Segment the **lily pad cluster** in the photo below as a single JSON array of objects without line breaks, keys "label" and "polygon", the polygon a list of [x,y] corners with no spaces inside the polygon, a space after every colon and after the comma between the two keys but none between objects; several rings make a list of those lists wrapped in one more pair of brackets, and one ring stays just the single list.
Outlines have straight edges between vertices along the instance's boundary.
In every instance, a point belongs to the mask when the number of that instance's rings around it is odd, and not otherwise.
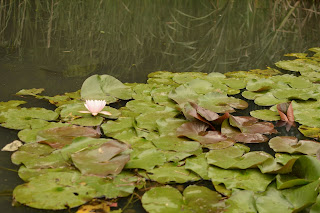
[{"label": "lily pad cluster", "polygon": [[[319,48],[311,48],[317,53],[310,57],[305,54],[291,54],[299,59],[276,63],[279,68],[299,71],[302,75],[283,74],[275,69],[243,71],[226,73],[198,73],[194,72],[178,73],[160,71],[149,74],[147,83],[123,83],[109,75],[94,75],[85,80],[80,91],[52,97],[39,95],[44,89],[27,89],[19,91],[17,95],[34,97],[47,100],[57,107],[54,111],[41,108],[23,108],[24,101],[0,102],[0,123],[2,127],[19,130],[18,137],[25,144],[12,154],[12,162],[20,166],[18,174],[25,183],[16,187],[13,192],[13,197],[16,202],[38,209],[64,209],[80,206],[95,198],[109,199],[139,194],[143,208],[150,213],[186,212],[297,212],[304,210],[311,212],[319,212],[320,200],[319,190],[320,162],[317,158],[320,145],[318,141],[280,135],[271,121],[283,120],[293,126],[302,124],[298,129],[307,136],[317,138],[320,133],[319,115],[319,89],[316,80],[305,73],[318,72]],[[99,113],[95,116],[80,112],[85,110],[84,101],[89,100],[104,100],[107,104],[118,103],[118,109],[107,105],[103,110],[108,111],[111,115]],[[253,143],[263,143],[275,152],[269,153],[263,150],[251,151],[249,147]],[[250,100],[259,105],[248,115],[237,115],[246,112]],[[304,70],[301,64],[308,64]],[[291,68],[300,65],[296,70]]]}]

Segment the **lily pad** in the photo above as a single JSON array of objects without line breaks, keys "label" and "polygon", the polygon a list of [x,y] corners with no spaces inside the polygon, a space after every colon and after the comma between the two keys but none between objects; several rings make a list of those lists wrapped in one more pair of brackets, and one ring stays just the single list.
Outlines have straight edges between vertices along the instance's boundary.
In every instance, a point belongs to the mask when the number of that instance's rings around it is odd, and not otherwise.
[{"label": "lily pad", "polygon": [[180,192],[176,189],[170,186],[165,186],[163,187],[156,187],[151,189],[144,194],[141,201],[143,206],[146,210],[147,211],[151,213],[175,213],[184,212],[182,208],[183,204],[183,197]]},{"label": "lily pad", "polygon": [[261,213],[268,213],[272,212],[279,213],[289,213],[293,212],[294,208],[292,204],[287,200],[283,197],[282,193],[275,188],[274,184],[270,186],[269,186],[265,192],[259,193],[256,197],[256,207],[258,212]]},{"label": "lily pad", "polygon": [[64,127],[57,127],[39,131],[38,133],[37,140],[40,143],[44,143],[49,145],[54,148],[61,148],[65,146],[66,145],[71,144],[73,139],[80,136],[87,137],[99,138],[100,136],[99,132],[96,130],[92,128],[77,126],[68,126]]},{"label": "lily pad", "polygon": [[250,115],[255,118],[268,121],[275,121],[280,120],[280,117],[278,112],[266,109],[262,109],[264,110],[255,110],[250,112]]},{"label": "lily pad", "polygon": [[184,166],[177,167],[176,165],[169,163],[163,165],[148,171],[147,173],[140,172],[141,175],[145,176],[145,177],[158,182],[159,183],[168,183],[172,182],[177,183],[183,183],[191,181],[196,181],[200,179],[200,177],[191,171],[184,168]]},{"label": "lily pad", "polygon": [[111,140],[95,148],[87,149],[71,154],[71,158],[76,167],[80,170],[82,174],[87,175],[92,175],[96,176],[105,177],[110,174],[116,175],[120,173],[127,162],[129,161],[130,157],[129,155],[124,153],[129,147],[114,140]]},{"label": "lily pad", "polygon": [[7,110],[12,108],[16,108],[21,105],[26,103],[25,101],[15,100],[11,100],[7,102],[0,102],[0,112],[4,111],[8,111]]},{"label": "lily pad", "polygon": [[255,202],[254,195],[253,191],[245,190],[235,190],[232,194],[226,201],[226,208],[225,212],[228,213],[244,212],[249,213],[256,213],[257,211],[255,206]]},{"label": "lily pad", "polygon": [[117,79],[109,75],[93,75],[86,79],[83,84],[81,88],[81,98],[87,100],[93,100],[91,99],[100,100],[104,100],[108,103],[112,103],[117,101],[119,99],[127,100],[131,98],[132,96],[132,92],[130,88],[126,86],[121,82]]},{"label": "lily pad", "polygon": [[208,171],[208,175],[211,179],[214,184],[218,184],[223,183],[226,187],[228,189],[232,189],[236,188],[254,191],[255,192],[260,191],[264,191],[274,178],[274,176],[272,175],[266,174],[262,174],[259,170],[253,169],[240,170],[236,169],[232,170],[228,170],[222,169],[218,167],[210,166]]},{"label": "lily pad", "polygon": [[208,170],[209,166],[208,164],[204,153],[200,154],[200,155],[187,158],[186,161],[185,168],[191,170],[196,173],[204,179],[208,180],[209,179],[208,174]]},{"label": "lily pad", "polygon": [[285,136],[278,136],[273,138],[269,141],[269,145],[274,151],[278,152],[297,153],[302,153],[310,155],[314,155],[316,154],[318,149],[320,149],[320,143],[315,141],[309,140],[303,140],[297,141],[299,140],[295,137]]},{"label": "lily pad", "polygon": [[245,109],[248,107],[248,103],[246,101],[232,97],[228,97],[227,95],[216,92],[212,92],[207,94],[200,97],[199,97],[198,101],[198,105],[204,108],[218,113],[233,112],[235,107],[236,110],[237,109]]},{"label": "lily pad", "polygon": [[240,145],[238,146],[234,146],[230,147],[220,150],[212,150],[206,154],[206,157],[209,164],[217,166],[221,168],[227,169],[232,168],[242,169],[253,168],[257,167],[257,165],[261,164],[265,161],[270,158],[272,158],[272,156],[264,152],[260,151],[256,151],[245,153],[245,149],[243,149]]},{"label": "lily pad", "polygon": [[320,182],[320,180],[317,180],[313,182],[303,186],[286,189],[282,190],[282,193],[289,202],[293,204],[295,212],[298,212],[308,206],[312,205],[316,201],[318,194],[318,189]]},{"label": "lily pad", "polygon": [[162,150],[173,151],[191,153],[200,153],[202,152],[201,147],[199,143],[195,141],[191,141],[174,136],[166,135],[168,136],[164,136],[158,137],[152,140],[152,143],[158,148]]},{"label": "lily pad", "polygon": [[153,168],[158,165],[162,165],[167,161],[165,155],[157,150],[158,149],[147,149],[143,150],[139,149],[134,149],[130,154],[130,159],[125,166],[125,168],[138,168],[148,170],[154,169]]},{"label": "lily pad", "polygon": [[22,108],[20,109],[10,109],[5,112],[0,113],[0,116],[3,121],[4,122],[0,124],[4,127],[14,129],[39,128],[43,126],[43,125],[47,125],[48,121],[56,120],[58,118],[58,114],[56,112],[42,108]]}]

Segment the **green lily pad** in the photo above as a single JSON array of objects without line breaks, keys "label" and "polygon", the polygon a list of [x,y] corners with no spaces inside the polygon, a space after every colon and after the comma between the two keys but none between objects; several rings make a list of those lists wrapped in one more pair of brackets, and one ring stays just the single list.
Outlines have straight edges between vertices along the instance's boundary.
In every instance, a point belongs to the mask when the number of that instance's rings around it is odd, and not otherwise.
[{"label": "green lily pad", "polygon": [[151,131],[153,131],[157,130],[157,125],[156,121],[159,119],[163,119],[175,117],[178,113],[178,112],[171,108],[165,108],[167,109],[163,111],[147,112],[142,114],[136,117],[135,119],[137,123],[137,127]]},{"label": "green lily pad", "polygon": [[172,182],[179,183],[183,183],[191,181],[196,181],[200,179],[200,177],[191,171],[187,170],[184,166],[177,167],[176,165],[169,163],[163,165],[148,171],[147,173],[140,172],[140,174],[146,177],[146,178],[150,178],[151,180],[156,181],[159,183],[168,183]]},{"label": "green lily pad", "polygon": [[222,169],[218,167],[210,166],[208,171],[208,175],[211,179],[214,184],[218,184],[223,183],[226,187],[228,189],[232,189],[236,188],[254,191],[264,191],[274,178],[274,176],[272,175],[266,174],[262,174],[259,170],[255,169],[237,170],[239,169],[229,170]]},{"label": "green lily pad", "polygon": [[138,168],[146,170],[150,170],[154,168],[155,166],[159,165],[163,165],[167,160],[164,154],[160,152],[156,149],[142,149],[144,150],[138,149],[134,149],[130,154],[130,159],[125,166],[125,168]]},{"label": "green lily pad", "polygon": [[256,213],[257,211],[255,205],[254,193],[252,191],[246,190],[236,190],[232,193],[231,197],[226,200],[226,208],[225,212],[228,213],[238,213],[242,212],[251,213]]},{"label": "green lily pad", "polygon": [[270,158],[263,162],[262,164],[258,165],[259,168],[262,173],[282,174],[285,174],[290,173],[295,162],[299,157],[300,156],[295,155],[291,155],[279,153],[276,153],[275,158]]},{"label": "green lily pad", "polygon": [[207,188],[208,187],[193,185],[189,185],[183,192],[184,201],[188,207],[188,208],[185,209],[190,209],[192,213],[193,212],[223,212],[225,207],[222,196],[218,193]]},{"label": "green lily pad", "polygon": [[173,135],[166,135],[168,136],[163,136],[153,139],[152,142],[156,147],[162,150],[173,151],[191,153],[198,154],[202,152],[201,147],[201,146],[198,142],[192,141],[187,140],[182,138],[179,138]]},{"label": "green lily pad", "polygon": [[318,127],[309,127],[305,125],[300,125],[302,126],[298,126],[300,127],[298,128],[301,133],[305,136],[307,137],[316,138],[316,139],[320,137],[320,128]]},{"label": "green lily pad", "polygon": [[70,163],[65,160],[59,153],[51,153],[47,155],[40,155],[37,153],[32,153],[24,151],[18,151],[12,154],[11,159],[14,164],[18,165],[22,164],[26,166],[28,168],[35,169],[52,168],[65,167],[69,167]]},{"label": "green lily pad", "polygon": [[187,158],[186,161],[185,168],[191,170],[196,173],[204,179],[208,180],[209,179],[208,174],[208,170],[209,166],[206,159],[205,154],[205,153],[200,154],[200,155]]},{"label": "green lily pad", "polygon": [[278,189],[284,189],[291,188],[295,186],[305,185],[311,182],[307,180],[302,178],[299,178],[291,174],[278,174],[276,177],[277,190]]},{"label": "green lily pad", "polygon": [[0,113],[1,121],[3,118],[3,123],[1,123],[2,126],[7,128],[14,129],[40,128],[41,127],[48,124],[47,120],[48,121],[56,120],[58,118],[58,114],[56,112],[42,108],[23,108],[19,109],[10,109],[5,112]]},{"label": "green lily pad", "polygon": [[14,199],[18,202],[34,208],[45,209],[54,209],[54,210],[70,208],[82,205],[92,199],[96,195],[96,191],[92,188],[86,184],[82,184],[78,181],[74,181],[80,179],[79,173],[75,172],[56,172],[54,173],[50,173],[44,174],[34,178],[29,182],[18,186],[14,189],[13,194]]},{"label": "green lily pad", "polygon": [[109,75],[93,75],[88,78],[84,81],[82,86],[81,89],[81,98],[87,100],[104,100],[108,103],[112,103],[117,101],[119,99],[127,100],[131,98],[132,97],[132,93],[131,88],[126,86],[121,82],[117,79]]},{"label": "green lily pad", "polygon": [[320,180],[317,180],[313,182],[303,186],[286,189],[282,190],[282,193],[289,202],[293,204],[295,212],[298,212],[308,206],[312,205],[316,201],[318,194],[318,190],[320,182]]},{"label": "green lily pad", "polygon": [[278,67],[287,70],[299,72],[307,71],[311,71],[313,70],[319,72],[320,72],[320,64],[315,61],[308,59],[295,59],[297,60],[292,60],[280,61],[274,64]]},{"label": "green lily pad", "polygon": [[186,188],[183,193],[183,197],[178,190],[174,188],[169,186],[157,187],[151,189],[144,194],[141,201],[143,206],[148,212],[153,213],[173,213],[184,212],[188,213],[195,212],[221,212],[224,208],[224,202],[221,201],[222,197],[218,193],[207,188],[202,186],[191,185]]},{"label": "green lily pad", "polygon": [[15,100],[11,100],[7,102],[0,102],[0,114],[3,111],[7,111],[7,110],[12,108],[16,108],[21,105],[26,103],[25,101]]},{"label": "green lily pad", "polygon": [[183,72],[179,73],[175,73],[175,74],[172,79],[174,79],[172,80],[179,84],[183,84],[191,81],[198,78],[204,78],[208,75],[206,73],[198,72]]},{"label": "green lily pad", "polygon": [[294,137],[284,136],[278,136],[273,138],[269,141],[269,145],[274,151],[278,152],[297,153],[302,153],[310,155],[314,155],[316,154],[318,149],[320,149],[320,143],[315,141],[309,140],[302,140],[298,141],[298,139]]},{"label": "green lily pad", "polygon": [[24,166],[20,166],[19,171],[18,169],[18,174],[20,178],[26,182],[29,182],[31,179],[40,175],[52,172],[72,172],[76,171],[75,168],[71,167],[53,168],[44,168],[40,169],[38,168],[36,169],[32,168],[28,168]]},{"label": "green lily pad", "polygon": [[170,98],[176,102],[180,105],[182,105],[188,102],[192,102],[195,100],[197,100],[200,95],[198,94],[193,90],[189,87],[187,87],[183,85],[182,85],[173,90],[170,92],[168,97]]},{"label": "green lily pad", "polygon": [[268,92],[264,94],[255,98],[254,103],[260,106],[270,106],[282,103],[288,102],[290,100],[286,99],[279,99],[275,97],[272,93],[273,92]]},{"label": "green lily pad", "polygon": [[106,136],[110,136],[111,137],[118,133],[122,132],[128,129],[133,127],[133,125],[134,119],[131,117],[121,117],[115,121],[110,120],[105,123],[101,125],[101,127],[103,131]]},{"label": "green lily pad", "polygon": [[307,101],[303,102],[299,101],[292,101],[292,106],[293,108],[295,121],[299,122],[301,124],[311,127],[319,127],[320,129],[320,120],[317,116],[313,116],[320,113],[320,101],[316,100],[318,101]]},{"label": "green lily pad", "polygon": [[227,97],[229,96],[216,92],[212,92],[207,94],[200,97],[199,96],[198,102],[199,106],[203,107],[204,108],[218,113],[233,112],[235,107],[236,110],[237,109],[245,109],[248,107],[248,103],[246,101],[232,97]]},{"label": "green lily pad", "polygon": [[212,150],[206,154],[206,156],[208,163],[225,169],[233,168],[242,169],[253,168],[257,167],[257,165],[261,164],[265,161],[270,158],[272,158],[272,156],[264,152],[260,151],[256,151],[245,153],[245,150],[241,147],[243,146],[233,146],[220,150]]},{"label": "green lily pad", "polygon": [[183,202],[183,197],[180,192],[176,189],[170,186],[166,186],[162,187],[156,187],[151,189],[144,194],[141,200],[143,207],[147,211],[151,213],[173,213],[186,212],[182,210]]},{"label": "green lily pad", "polygon": [[35,88],[31,89],[23,89],[16,93],[16,95],[29,95],[34,96],[39,94],[43,92],[44,90],[44,88]]},{"label": "green lily pad", "polygon": [[273,184],[269,186],[265,192],[259,193],[256,197],[256,202],[255,202],[257,210],[260,213],[268,213],[272,212],[277,213],[292,213],[294,209],[293,205],[287,200],[283,197],[282,193],[275,188],[274,184]]},{"label": "green lily pad", "polygon": [[246,89],[249,91],[253,91],[258,92],[262,91],[269,90],[274,87],[274,81],[273,81],[269,79],[265,79],[261,78],[263,79],[251,79],[247,84]]},{"label": "green lily pad", "polygon": [[269,109],[265,109],[263,110],[255,110],[250,112],[250,115],[253,117],[261,120],[272,121],[280,120],[280,117],[278,112],[277,111],[267,110]]}]

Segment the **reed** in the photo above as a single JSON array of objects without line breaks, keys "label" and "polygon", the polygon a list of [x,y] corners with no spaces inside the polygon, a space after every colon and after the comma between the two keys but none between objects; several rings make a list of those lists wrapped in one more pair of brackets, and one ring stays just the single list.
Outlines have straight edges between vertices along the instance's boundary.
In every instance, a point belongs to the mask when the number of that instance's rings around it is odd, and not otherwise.
[{"label": "reed", "polygon": [[95,0],[91,1],[81,0],[53,0],[49,1],[33,0],[0,0],[0,46],[16,48],[23,55],[28,54],[27,50],[32,49],[31,57],[38,64],[56,72],[61,72],[66,76],[85,76],[91,73],[106,70],[116,77],[127,75],[127,81],[136,75],[143,75],[153,70],[191,71],[209,72],[213,71],[224,72],[235,70],[247,70],[251,68],[262,68],[280,59],[282,53],[293,51],[303,51],[305,47],[312,47],[319,35],[320,26],[319,21],[320,1],[297,1],[293,0],[271,1],[245,0],[241,1],[214,0],[172,0],[168,1],[162,0],[157,1],[145,0],[138,1],[120,0]]}]

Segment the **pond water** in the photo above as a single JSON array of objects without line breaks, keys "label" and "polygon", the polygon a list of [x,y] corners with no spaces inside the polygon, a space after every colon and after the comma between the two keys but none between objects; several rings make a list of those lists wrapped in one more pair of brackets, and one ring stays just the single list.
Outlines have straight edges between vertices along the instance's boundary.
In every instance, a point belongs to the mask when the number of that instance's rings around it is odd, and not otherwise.
[{"label": "pond water", "polygon": [[[241,1],[207,0],[120,1],[75,1],[51,0],[47,1],[17,0],[8,1],[2,0],[0,4],[0,64],[1,80],[0,101],[16,100],[21,99],[29,102],[26,106],[38,106],[55,109],[44,101],[23,98],[13,95],[21,89],[44,88],[46,95],[54,95],[78,90],[86,78],[94,74],[109,74],[124,82],[136,82],[145,83],[149,73],[160,70],[179,72],[222,72],[256,69],[264,69],[269,66],[274,67],[274,63],[284,58],[284,53],[297,52],[306,52],[309,48],[319,46],[320,42],[320,1],[279,1],[245,0]],[[17,167],[12,164],[10,158],[11,153],[0,152],[0,204],[2,212],[51,212],[23,207],[11,207],[11,193],[15,186],[22,183],[16,173]],[[17,138],[17,131],[0,128],[1,147]],[[142,208],[136,207],[137,212],[143,212]]]}]

